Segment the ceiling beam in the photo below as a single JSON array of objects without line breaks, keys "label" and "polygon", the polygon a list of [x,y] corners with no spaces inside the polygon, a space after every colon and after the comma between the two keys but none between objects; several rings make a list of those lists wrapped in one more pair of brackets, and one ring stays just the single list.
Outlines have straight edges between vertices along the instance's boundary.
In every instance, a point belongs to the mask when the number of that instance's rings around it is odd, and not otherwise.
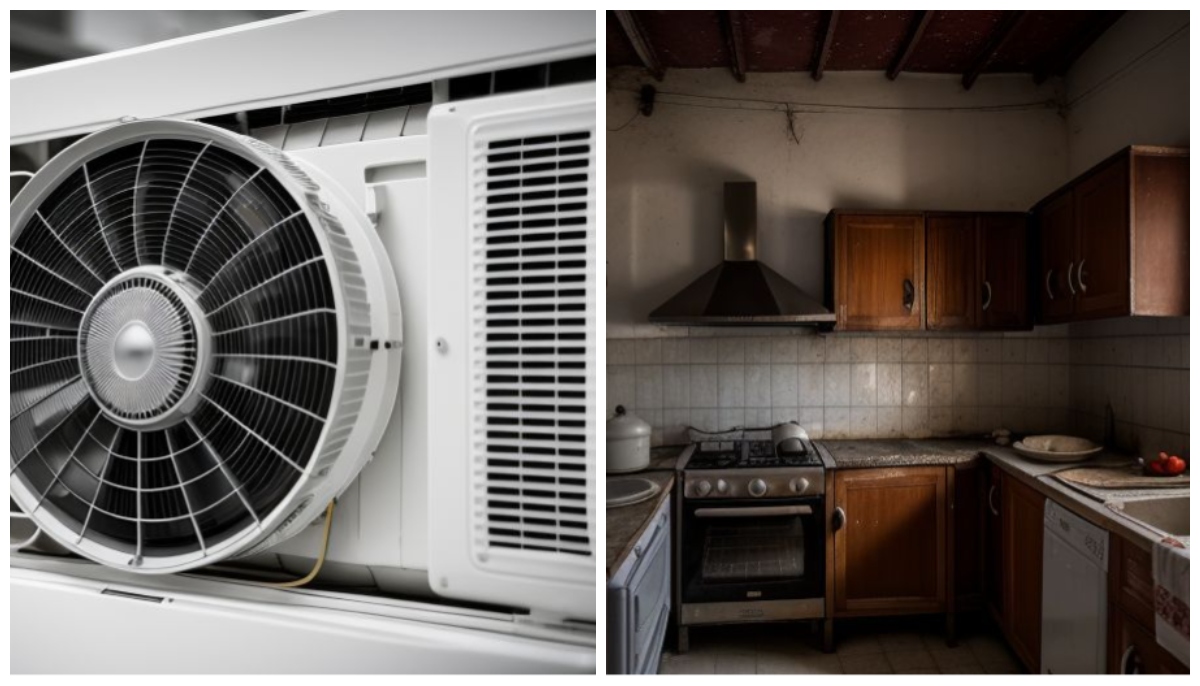
[{"label": "ceiling beam", "polygon": [[734,77],[740,82],[746,82],[746,56],[743,25],[744,26],[742,11],[732,10],[720,11],[720,22],[730,56],[730,64]]},{"label": "ceiling beam", "polygon": [[1012,37],[1028,15],[1030,11],[1008,11],[964,75],[962,81],[964,88],[969,90],[999,52]]},{"label": "ceiling beam", "polygon": [[813,80],[821,81],[826,66],[830,56],[839,16],[839,11],[834,10],[825,12],[824,30],[819,35],[812,72]]},{"label": "ceiling beam", "polygon": [[1034,67],[1033,71],[1035,83],[1040,84],[1052,76],[1063,76],[1092,44],[1123,16],[1124,11],[1093,11],[1082,27],[1074,34],[1063,42],[1059,50],[1053,51],[1040,63]]},{"label": "ceiling beam", "polygon": [[917,11],[907,40],[903,48],[887,72],[887,78],[894,81],[904,69],[914,53],[934,14],[934,11]]},{"label": "ceiling beam", "polygon": [[614,13],[624,32],[644,66],[658,81],[662,81],[665,74],[665,70],[651,42],[647,33],[632,10],[614,10]]}]

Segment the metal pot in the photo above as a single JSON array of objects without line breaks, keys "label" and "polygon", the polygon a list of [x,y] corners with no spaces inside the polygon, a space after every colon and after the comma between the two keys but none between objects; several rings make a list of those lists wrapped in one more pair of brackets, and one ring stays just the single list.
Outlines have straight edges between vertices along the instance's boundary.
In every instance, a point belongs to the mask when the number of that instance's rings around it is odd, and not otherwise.
[{"label": "metal pot", "polygon": [[623,406],[617,406],[615,415],[607,423],[607,451],[606,456],[607,472],[611,474],[631,473],[643,470],[649,467],[650,458],[651,426],[646,422],[628,413]]}]

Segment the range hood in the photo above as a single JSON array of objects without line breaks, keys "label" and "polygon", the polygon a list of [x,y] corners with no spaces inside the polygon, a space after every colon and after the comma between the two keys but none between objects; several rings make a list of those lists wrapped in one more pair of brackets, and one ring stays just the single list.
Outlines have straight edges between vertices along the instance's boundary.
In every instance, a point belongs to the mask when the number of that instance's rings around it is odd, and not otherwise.
[{"label": "range hood", "polygon": [[723,262],[701,276],[649,315],[651,323],[671,325],[714,326],[795,325],[835,323],[837,317],[819,302],[757,259],[757,223],[756,182],[738,182],[725,184],[725,257]]}]

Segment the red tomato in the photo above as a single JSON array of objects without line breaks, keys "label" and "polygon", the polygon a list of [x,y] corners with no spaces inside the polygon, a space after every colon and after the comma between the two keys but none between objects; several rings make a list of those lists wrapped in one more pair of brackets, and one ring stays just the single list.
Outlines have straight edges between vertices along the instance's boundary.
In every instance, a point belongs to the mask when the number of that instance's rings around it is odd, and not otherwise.
[{"label": "red tomato", "polygon": [[1167,461],[1165,467],[1165,472],[1170,475],[1178,475],[1183,473],[1186,469],[1186,462],[1177,456],[1171,456]]}]

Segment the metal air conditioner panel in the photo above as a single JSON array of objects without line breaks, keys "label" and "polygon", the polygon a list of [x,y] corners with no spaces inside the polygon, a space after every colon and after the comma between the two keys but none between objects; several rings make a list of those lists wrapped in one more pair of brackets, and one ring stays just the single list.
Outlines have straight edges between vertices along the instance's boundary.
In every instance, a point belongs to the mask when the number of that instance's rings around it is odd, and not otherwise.
[{"label": "metal air conditioner panel", "polygon": [[430,456],[431,521],[430,577],[435,591],[447,597],[508,604],[585,619],[595,618],[596,338],[596,111],[594,87],[587,85],[438,106],[430,117],[431,247],[430,355],[431,363],[430,405],[431,429],[440,444]]}]

